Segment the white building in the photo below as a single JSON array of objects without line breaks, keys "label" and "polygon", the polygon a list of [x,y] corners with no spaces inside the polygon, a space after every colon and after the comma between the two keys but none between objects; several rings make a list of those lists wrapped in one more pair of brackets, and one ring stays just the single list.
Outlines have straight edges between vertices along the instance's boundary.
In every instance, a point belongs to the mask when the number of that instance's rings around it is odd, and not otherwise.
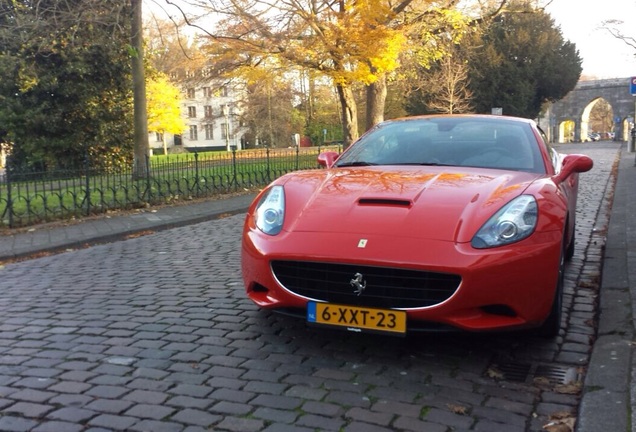
[{"label": "white building", "polygon": [[[222,82],[211,80],[191,80],[188,84],[182,85],[183,90],[183,98],[181,102],[181,113],[186,121],[187,129],[181,136],[167,134],[165,144],[168,152],[174,152],[187,151],[191,152],[216,151],[230,151],[234,148],[242,149],[242,138],[247,129],[241,125],[240,119],[241,107],[241,97],[240,85],[232,82]],[[148,135],[152,154],[163,154],[163,142],[161,134],[152,132]]]}]

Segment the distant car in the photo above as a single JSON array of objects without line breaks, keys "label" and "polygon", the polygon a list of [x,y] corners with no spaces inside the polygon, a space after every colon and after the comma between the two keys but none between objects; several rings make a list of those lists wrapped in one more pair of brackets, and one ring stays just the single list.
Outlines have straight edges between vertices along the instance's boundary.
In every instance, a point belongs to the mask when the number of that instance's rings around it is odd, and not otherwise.
[{"label": "distant car", "polygon": [[589,133],[588,136],[589,140],[592,141],[598,141],[601,139],[601,135],[598,133]]},{"label": "distant car", "polygon": [[557,335],[561,325],[564,267],[574,250],[578,173],[590,170],[594,163],[587,155],[563,155],[548,145],[533,120],[491,115],[437,115],[390,120],[377,125],[341,154],[326,151],[317,158],[324,169],[293,172],[275,180],[256,197],[247,214],[242,237],[242,273],[248,298],[261,307],[301,317],[311,325],[332,327],[357,332],[380,332],[397,335],[419,330],[458,330],[471,331],[536,329],[545,336]]}]

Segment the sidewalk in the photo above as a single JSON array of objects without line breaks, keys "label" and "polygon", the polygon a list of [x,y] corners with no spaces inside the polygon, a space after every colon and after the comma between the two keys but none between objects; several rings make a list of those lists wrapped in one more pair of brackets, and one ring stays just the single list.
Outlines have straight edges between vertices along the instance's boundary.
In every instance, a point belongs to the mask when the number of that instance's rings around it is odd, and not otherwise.
[{"label": "sidewalk", "polygon": [[60,251],[115,241],[144,231],[157,231],[200,222],[238,213],[245,212],[255,196],[254,192],[240,195],[189,204],[152,208],[112,215],[104,215],[53,227],[43,226],[35,226],[27,231],[10,235],[0,236],[0,262],[15,259],[24,258],[35,254]]},{"label": "sidewalk", "polygon": [[620,431],[636,431],[636,357],[634,353],[636,346],[635,334],[636,300],[636,223],[633,219],[636,215],[636,177],[635,154],[629,152],[623,147],[608,230],[606,240],[601,285],[599,323],[598,330],[585,380],[582,399],[579,408],[577,432]]}]

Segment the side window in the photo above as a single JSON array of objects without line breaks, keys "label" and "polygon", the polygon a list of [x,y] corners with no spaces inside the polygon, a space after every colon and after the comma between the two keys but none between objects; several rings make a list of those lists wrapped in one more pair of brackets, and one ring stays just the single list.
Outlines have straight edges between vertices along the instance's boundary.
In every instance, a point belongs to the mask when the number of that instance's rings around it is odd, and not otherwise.
[{"label": "side window", "polygon": [[537,126],[538,131],[539,130],[541,137],[550,157],[550,160],[556,174],[560,171],[561,166],[559,153],[548,143],[548,139],[546,134],[541,128]]},{"label": "side window", "polygon": [[551,146],[546,143],[545,145],[546,145],[552,166],[553,166],[555,173],[559,173],[561,166],[559,153]]},{"label": "side window", "polygon": [[548,141],[547,135],[545,133],[541,128],[537,126],[538,131],[539,130],[542,140],[543,138],[544,143],[547,143]]}]

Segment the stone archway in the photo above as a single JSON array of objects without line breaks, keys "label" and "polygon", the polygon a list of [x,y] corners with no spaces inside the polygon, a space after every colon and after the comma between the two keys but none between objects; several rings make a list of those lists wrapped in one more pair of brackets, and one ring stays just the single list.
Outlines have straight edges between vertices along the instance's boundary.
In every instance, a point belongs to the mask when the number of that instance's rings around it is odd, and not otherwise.
[{"label": "stone archway", "polygon": [[635,99],[631,94],[630,89],[631,78],[618,78],[614,79],[587,81],[580,81],[572,91],[561,100],[550,105],[542,118],[539,119],[539,123],[546,132],[551,142],[566,142],[569,138],[567,132],[567,128],[562,125],[569,120],[574,122],[572,141],[580,142],[587,139],[589,115],[593,107],[599,100],[603,99],[612,107],[615,136],[614,140],[627,140],[634,121]]},{"label": "stone archway", "polygon": [[[588,141],[588,138],[592,132],[605,134],[609,132],[613,132],[616,127],[612,119],[614,118],[612,105],[602,97],[598,97],[589,102],[589,103],[583,110],[581,117],[580,130],[580,141]],[[607,139],[607,134],[600,137],[606,139]]]}]

